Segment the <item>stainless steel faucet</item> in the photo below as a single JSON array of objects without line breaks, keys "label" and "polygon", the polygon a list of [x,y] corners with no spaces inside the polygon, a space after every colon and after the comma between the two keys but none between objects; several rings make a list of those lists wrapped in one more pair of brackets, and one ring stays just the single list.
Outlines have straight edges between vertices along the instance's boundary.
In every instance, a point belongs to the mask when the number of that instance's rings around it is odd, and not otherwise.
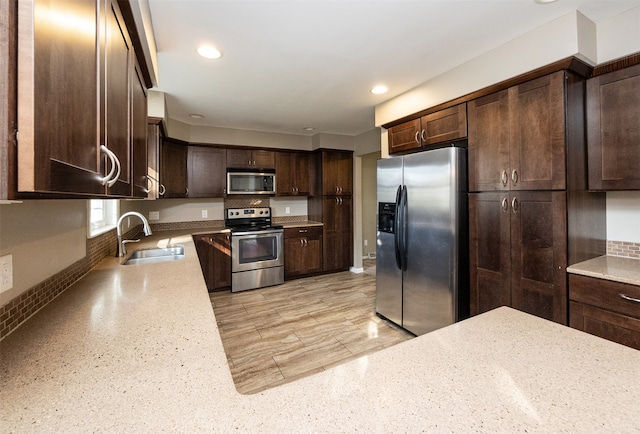
[{"label": "stainless steel faucet", "polygon": [[126,249],[125,244],[131,242],[139,242],[139,239],[135,240],[122,240],[122,233],[121,224],[125,217],[133,216],[137,216],[142,220],[143,224],[143,231],[146,237],[152,234],[149,224],[145,217],[141,214],[137,212],[127,212],[120,217],[117,223],[117,238],[118,244],[117,248],[116,257],[123,257],[126,253]]}]

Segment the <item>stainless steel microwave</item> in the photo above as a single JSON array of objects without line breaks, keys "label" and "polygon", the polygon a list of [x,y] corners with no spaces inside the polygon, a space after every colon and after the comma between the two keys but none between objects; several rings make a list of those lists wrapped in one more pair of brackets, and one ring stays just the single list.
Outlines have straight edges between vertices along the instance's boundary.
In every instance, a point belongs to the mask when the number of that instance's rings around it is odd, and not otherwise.
[{"label": "stainless steel microwave", "polygon": [[231,195],[235,194],[256,195],[274,195],[276,192],[276,183],[275,172],[265,171],[256,172],[232,169],[227,170],[227,179],[226,192]]}]

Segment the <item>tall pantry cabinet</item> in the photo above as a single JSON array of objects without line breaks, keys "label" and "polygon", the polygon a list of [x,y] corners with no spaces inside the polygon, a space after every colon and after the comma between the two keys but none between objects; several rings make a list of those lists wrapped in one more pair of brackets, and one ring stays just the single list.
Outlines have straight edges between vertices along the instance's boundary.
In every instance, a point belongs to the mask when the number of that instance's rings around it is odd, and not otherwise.
[{"label": "tall pantry cabinet", "polygon": [[346,270],[352,265],[353,251],[353,202],[352,198],[353,184],[353,152],[329,149],[320,149],[311,157],[316,159],[312,166],[316,172],[313,181],[313,194],[308,201],[308,215],[310,220],[323,222],[322,253],[323,253],[323,271],[328,272]]},{"label": "tall pantry cabinet", "polygon": [[567,266],[605,253],[605,198],[603,194],[586,192],[586,147],[584,128],[585,79],[568,71],[559,71],[468,102],[470,255],[471,275],[471,315],[478,314],[502,305],[507,305],[562,324],[568,324]]}]

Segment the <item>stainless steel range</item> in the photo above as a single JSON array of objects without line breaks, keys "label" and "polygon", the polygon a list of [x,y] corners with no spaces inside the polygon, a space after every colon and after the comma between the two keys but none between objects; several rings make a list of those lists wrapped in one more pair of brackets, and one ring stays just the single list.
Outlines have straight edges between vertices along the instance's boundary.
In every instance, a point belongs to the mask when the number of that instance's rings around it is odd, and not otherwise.
[{"label": "stainless steel range", "polygon": [[236,292],[280,284],[284,282],[283,226],[271,225],[271,210],[268,206],[260,208],[229,208],[225,210],[225,225],[231,229],[232,284],[231,292]]}]

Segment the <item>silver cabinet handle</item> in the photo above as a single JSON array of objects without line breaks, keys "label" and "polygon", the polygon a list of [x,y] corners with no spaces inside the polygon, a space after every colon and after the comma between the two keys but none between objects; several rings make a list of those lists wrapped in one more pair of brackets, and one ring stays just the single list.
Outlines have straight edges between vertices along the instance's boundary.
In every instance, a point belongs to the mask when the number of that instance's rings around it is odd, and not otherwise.
[{"label": "silver cabinet handle", "polygon": [[301,229],[300,228],[299,233],[306,233],[309,231],[306,229]]},{"label": "silver cabinet handle", "polygon": [[[111,182],[118,166],[116,162],[116,157],[114,153],[105,146],[101,144],[100,148],[101,152],[105,153],[111,162],[111,169],[108,174],[104,177],[100,178],[101,184],[106,185]],[[118,175],[119,177],[119,172]]]},{"label": "silver cabinet handle", "polygon": [[189,188],[187,187],[185,187],[185,195],[188,196],[189,194]]},{"label": "silver cabinet handle", "polygon": [[305,248],[308,244],[308,241],[305,237],[304,242],[304,243]]},{"label": "silver cabinet handle", "polygon": [[619,296],[624,299],[630,301],[638,303],[640,303],[640,299],[628,296],[624,294],[620,293]]},{"label": "silver cabinet handle", "polygon": [[166,187],[162,184],[160,184],[159,195],[162,196],[166,193]]},{"label": "silver cabinet handle", "polygon": [[515,186],[516,185],[518,181],[518,177],[517,170],[515,169],[513,169],[511,175],[512,184]]},{"label": "silver cabinet handle", "polygon": [[516,197],[514,197],[511,202],[511,205],[512,211],[515,215],[518,211],[518,202]]},{"label": "silver cabinet handle", "polygon": [[508,178],[507,171],[503,169],[501,172],[501,174],[500,178],[503,185],[504,186],[506,186],[508,181]]},{"label": "silver cabinet handle", "polygon": [[509,207],[507,197],[504,197],[501,202],[501,206],[502,210],[504,213],[508,212]]},{"label": "silver cabinet handle", "polygon": [[419,144],[420,144],[420,140],[419,135],[420,137],[420,131],[416,131],[414,138],[415,142]]},{"label": "silver cabinet handle", "polygon": [[302,237],[300,240],[301,247],[305,246],[304,245],[304,240]]},{"label": "silver cabinet handle", "polygon": [[[147,194],[151,193],[151,189],[155,180],[155,179],[148,175],[148,174],[146,175],[145,175],[147,179],[147,188],[143,190]],[[151,183],[151,186],[148,184]]]},{"label": "silver cabinet handle", "polygon": [[423,129],[421,132],[421,139],[423,143],[426,143],[427,139],[426,134],[426,130]]}]

